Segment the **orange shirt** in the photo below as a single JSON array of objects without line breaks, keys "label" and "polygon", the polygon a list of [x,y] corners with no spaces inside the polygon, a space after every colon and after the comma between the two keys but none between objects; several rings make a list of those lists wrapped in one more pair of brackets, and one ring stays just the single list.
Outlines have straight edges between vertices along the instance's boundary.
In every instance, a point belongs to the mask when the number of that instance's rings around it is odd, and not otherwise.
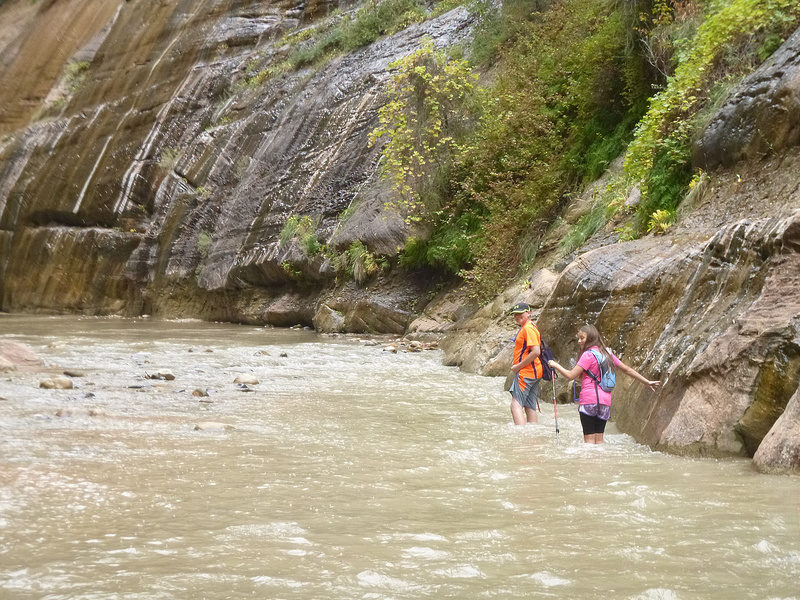
[{"label": "orange shirt", "polygon": [[[515,337],[513,363],[516,364],[522,361],[530,352],[533,346],[537,346],[541,347],[541,338],[538,329],[530,320],[522,326]],[[528,365],[519,371],[519,376],[527,378],[542,378],[542,365],[538,356]]]}]

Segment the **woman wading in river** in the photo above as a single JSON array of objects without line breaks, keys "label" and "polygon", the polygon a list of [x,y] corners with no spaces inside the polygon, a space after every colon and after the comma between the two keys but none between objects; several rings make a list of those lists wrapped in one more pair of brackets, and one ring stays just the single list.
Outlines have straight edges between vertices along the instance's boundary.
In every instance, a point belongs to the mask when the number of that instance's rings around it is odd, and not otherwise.
[{"label": "woman wading in river", "polygon": [[579,403],[579,412],[584,435],[584,442],[590,444],[603,444],[605,426],[610,416],[611,393],[610,389],[614,383],[607,383],[614,378],[614,372],[619,371],[648,386],[654,392],[661,382],[648,380],[632,368],[624,364],[605,346],[596,327],[592,325],[587,325],[580,328],[577,335],[580,357],[577,364],[569,371],[553,360],[547,363],[568,380],[573,380],[582,375]]}]

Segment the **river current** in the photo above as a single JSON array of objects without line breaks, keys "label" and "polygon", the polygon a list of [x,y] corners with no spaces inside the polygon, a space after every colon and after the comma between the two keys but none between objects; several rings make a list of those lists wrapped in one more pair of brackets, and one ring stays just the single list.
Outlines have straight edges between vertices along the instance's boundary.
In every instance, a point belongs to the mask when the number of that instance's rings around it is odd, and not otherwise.
[{"label": "river current", "polygon": [[[194,322],[0,315],[0,338],[26,344],[47,362],[45,371],[0,374],[0,599],[85,600],[310,599],[524,598],[665,600],[800,599],[799,478],[757,474],[747,460],[686,459],[652,451],[610,427],[604,446],[584,446],[575,406],[558,405],[559,437],[557,444],[552,403],[543,403],[539,426],[513,427],[501,379],[479,377],[442,366],[440,351],[392,354],[355,337],[324,337],[308,331]],[[73,373],[74,390],[40,389],[46,373]],[[244,386],[233,381],[240,375],[255,376],[260,383]],[[146,378],[168,368],[175,380]],[[231,428],[194,429],[207,421]]]}]

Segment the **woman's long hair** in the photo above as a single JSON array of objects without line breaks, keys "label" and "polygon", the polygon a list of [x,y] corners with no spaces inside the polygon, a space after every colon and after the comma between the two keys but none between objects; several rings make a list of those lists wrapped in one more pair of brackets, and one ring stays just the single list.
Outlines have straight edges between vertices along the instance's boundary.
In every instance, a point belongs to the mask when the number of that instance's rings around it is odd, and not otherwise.
[{"label": "woman's long hair", "polygon": [[609,368],[614,372],[614,362],[610,352],[604,343],[597,328],[593,325],[584,325],[578,330],[586,335],[586,343],[579,347],[579,358],[585,351],[594,346],[597,346],[602,354],[606,357]]}]

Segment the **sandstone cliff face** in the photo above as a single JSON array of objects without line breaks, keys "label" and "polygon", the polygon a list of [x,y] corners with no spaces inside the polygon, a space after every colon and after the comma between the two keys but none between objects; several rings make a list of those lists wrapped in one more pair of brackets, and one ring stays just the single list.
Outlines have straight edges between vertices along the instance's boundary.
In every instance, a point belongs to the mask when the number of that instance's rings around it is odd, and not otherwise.
[{"label": "sandstone cliff face", "polygon": [[[418,292],[391,302],[359,289],[347,289],[327,298],[337,270],[320,253],[309,257],[295,242],[281,244],[279,237],[289,215],[308,216],[321,241],[341,251],[358,238],[372,251],[393,254],[406,238],[405,220],[384,208],[391,195],[376,173],[380,147],[369,147],[367,136],[375,126],[390,62],[417,48],[422,37],[429,36],[439,47],[454,44],[469,32],[467,11],[458,10],[316,67],[261,76],[288,56],[292,35],[332,10],[332,5],[203,0],[189,3],[156,1],[47,3],[26,10],[22,0],[0,6],[0,20],[15,14],[16,38],[6,25],[0,70],[7,108],[0,115],[0,219],[0,267],[3,310],[73,311],[171,316],[185,315],[282,325],[309,324],[324,301],[341,308],[348,331],[403,330],[410,320],[410,302],[421,294],[414,280],[404,285]],[[38,47],[29,33],[51,23],[69,23],[76,33],[56,53],[46,43]],[[34,86],[27,71],[39,63],[48,65]],[[337,217],[350,206],[352,217],[344,224]]]}]

